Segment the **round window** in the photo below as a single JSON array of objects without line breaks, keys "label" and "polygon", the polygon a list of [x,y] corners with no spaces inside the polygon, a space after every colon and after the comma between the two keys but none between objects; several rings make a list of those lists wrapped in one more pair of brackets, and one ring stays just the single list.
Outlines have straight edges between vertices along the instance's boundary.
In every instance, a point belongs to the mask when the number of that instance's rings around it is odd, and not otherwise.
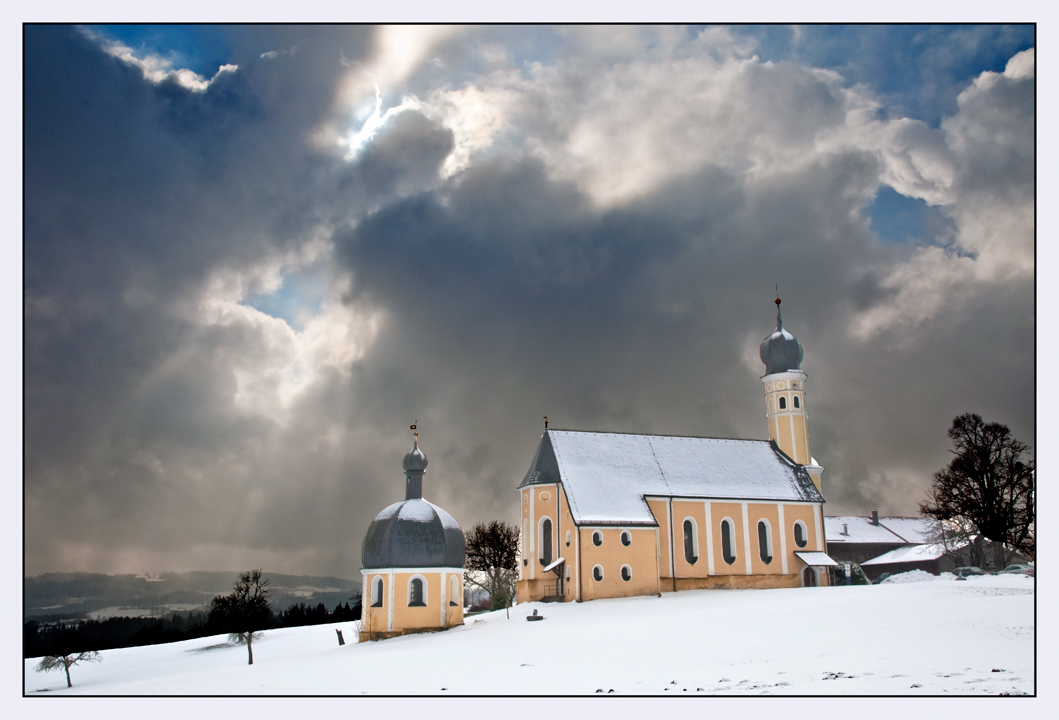
[{"label": "round window", "polygon": [[592,541],[595,546],[601,546],[603,542],[603,537],[601,531],[597,530],[592,533]]},{"label": "round window", "polygon": [[594,580],[598,582],[603,579],[603,568],[599,565],[595,565],[593,568],[593,576]]},{"label": "round window", "polygon": [[628,531],[623,531],[621,534],[621,543],[625,546],[629,546],[631,543],[631,533]]},{"label": "round window", "polygon": [[627,582],[631,580],[631,569],[629,565],[623,565],[621,569],[621,574],[622,580]]},{"label": "round window", "polygon": [[539,497],[541,501],[546,501],[550,500],[550,493],[546,492],[542,492]]}]

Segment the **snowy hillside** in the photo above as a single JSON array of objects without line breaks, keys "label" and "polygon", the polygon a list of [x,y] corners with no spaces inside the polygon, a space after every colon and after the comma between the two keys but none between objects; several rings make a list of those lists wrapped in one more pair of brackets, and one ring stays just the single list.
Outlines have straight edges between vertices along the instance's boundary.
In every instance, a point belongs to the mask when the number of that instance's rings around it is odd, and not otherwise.
[{"label": "snowy hillside", "polygon": [[[469,618],[466,625],[439,634],[411,636],[358,645],[351,624],[272,630],[254,644],[255,665],[247,666],[245,647],[225,645],[225,637],[202,638],[168,645],[105,651],[103,663],[72,668],[73,688],[67,690],[62,673],[35,673],[36,660],[25,660],[25,694],[307,694],[618,694],[622,695],[711,694],[1034,694],[1034,579],[1013,575],[949,580],[831,588],[695,591],[563,605],[533,603],[512,608],[510,621],[502,611]],[[535,608],[546,617],[541,623],[524,620]],[[348,644],[338,647],[335,628],[342,628]]]}]

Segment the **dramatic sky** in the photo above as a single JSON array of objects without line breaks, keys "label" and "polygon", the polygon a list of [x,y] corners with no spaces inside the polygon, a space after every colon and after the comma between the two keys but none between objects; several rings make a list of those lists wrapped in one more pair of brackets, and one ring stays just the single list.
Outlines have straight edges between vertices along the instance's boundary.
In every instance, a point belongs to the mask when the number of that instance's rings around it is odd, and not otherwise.
[{"label": "dramatic sky", "polygon": [[777,283],[787,326],[803,344],[813,454],[823,466],[827,514],[914,514],[932,476],[949,458],[946,430],[955,414],[976,412],[1034,443],[1035,36],[1028,26],[593,27],[27,26],[24,33],[24,556],[26,573],[245,569],[357,577],[364,530],[377,511],[404,496],[401,466],[415,420],[429,461],[423,493],[464,524],[518,517],[516,487],[528,468],[547,414],[553,428],[767,439],[758,343],[774,329]]}]

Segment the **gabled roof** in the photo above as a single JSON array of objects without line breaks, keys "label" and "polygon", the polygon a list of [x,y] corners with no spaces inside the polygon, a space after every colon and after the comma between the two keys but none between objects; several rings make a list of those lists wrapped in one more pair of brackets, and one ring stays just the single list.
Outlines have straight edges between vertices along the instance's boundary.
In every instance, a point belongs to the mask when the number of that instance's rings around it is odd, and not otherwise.
[{"label": "gabled roof", "polygon": [[932,560],[939,558],[946,554],[944,546],[940,544],[918,544],[912,546],[897,548],[865,562],[860,565],[881,565],[886,564],[920,562]]},{"label": "gabled roof", "polygon": [[823,502],[822,498],[804,467],[795,464],[768,441],[609,433],[549,429],[545,431],[530,469],[521,485],[562,482],[576,524],[623,524],[656,526],[656,521],[643,497],[653,496],[735,500],[796,501]]},{"label": "gabled roof", "polygon": [[[921,544],[929,541],[929,533],[933,521],[927,518],[879,516],[879,526],[873,525],[870,517],[862,516],[825,516],[825,538],[827,543],[872,543]],[[843,525],[847,528],[848,535],[843,534]]]}]

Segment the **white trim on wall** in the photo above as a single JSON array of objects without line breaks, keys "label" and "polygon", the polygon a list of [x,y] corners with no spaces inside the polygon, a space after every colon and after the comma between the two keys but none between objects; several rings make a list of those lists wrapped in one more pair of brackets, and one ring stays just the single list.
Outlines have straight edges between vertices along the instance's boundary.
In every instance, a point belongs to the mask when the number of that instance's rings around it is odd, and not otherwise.
[{"label": "white trim on wall", "polygon": [[704,503],[705,512],[706,532],[707,562],[708,575],[715,575],[714,556],[714,551],[712,537],[712,513],[711,502],[707,500]]},{"label": "white trim on wall", "polygon": [[[536,556],[534,542],[535,532],[530,535],[529,544],[529,557],[530,579],[535,579],[536,561],[535,563]],[[536,528],[534,500],[535,494],[533,486],[529,487],[529,523],[531,528]]]},{"label": "white trim on wall", "polygon": [[777,505],[778,511],[778,521],[780,528],[780,542],[781,564],[781,570],[784,575],[788,574],[788,565],[786,545],[786,529],[784,517],[784,504],[780,503]]},{"label": "white trim on wall", "polygon": [[394,571],[390,570],[389,574],[388,591],[388,610],[387,631],[393,631],[394,585]]},{"label": "white trim on wall", "polygon": [[752,575],[752,562],[750,544],[749,524],[748,515],[748,502],[741,503],[744,533],[745,561],[745,575]]},{"label": "white trim on wall", "polygon": [[822,524],[820,508],[819,503],[814,506],[814,517],[816,528],[816,550],[822,552],[826,552],[823,541]]}]

